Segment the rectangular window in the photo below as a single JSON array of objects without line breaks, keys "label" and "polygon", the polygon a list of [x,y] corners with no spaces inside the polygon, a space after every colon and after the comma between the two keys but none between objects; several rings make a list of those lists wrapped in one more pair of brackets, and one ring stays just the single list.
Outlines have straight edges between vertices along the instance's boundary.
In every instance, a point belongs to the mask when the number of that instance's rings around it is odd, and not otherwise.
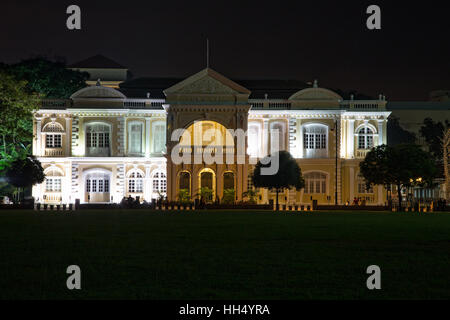
[{"label": "rectangular window", "polygon": [[134,124],[130,126],[129,141],[129,149],[131,153],[141,153],[142,149],[142,125],[140,124]]},{"label": "rectangular window", "polygon": [[135,181],[134,179],[130,179],[128,185],[128,190],[130,193],[134,193],[135,191]]},{"label": "rectangular window", "polygon": [[99,179],[98,182],[98,192],[100,193],[104,192],[103,186],[105,185],[103,183],[105,182],[101,179]]},{"label": "rectangular window", "polygon": [[88,179],[86,181],[86,192],[91,192],[91,181],[92,180]]},{"label": "rectangular window", "polygon": [[47,178],[46,181],[46,191],[49,192],[61,192],[61,178]]},{"label": "rectangular window", "polygon": [[86,135],[86,145],[89,149],[91,146],[91,133],[88,132]]},{"label": "rectangular window", "polygon": [[46,190],[47,192],[51,192],[53,189],[53,180],[51,179],[46,179]]},{"label": "rectangular window", "polygon": [[136,192],[141,193],[143,192],[143,181],[142,179],[138,179],[136,182]]},{"label": "rectangular window", "polygon": [[61,134],[47,134],[46,137],[46,148],[61,148],[62,144]]},{"label": "rectangular window", "polygon": [[95,180],[92,180],[92,192],[97,192],[97,180],[93,179]]}]

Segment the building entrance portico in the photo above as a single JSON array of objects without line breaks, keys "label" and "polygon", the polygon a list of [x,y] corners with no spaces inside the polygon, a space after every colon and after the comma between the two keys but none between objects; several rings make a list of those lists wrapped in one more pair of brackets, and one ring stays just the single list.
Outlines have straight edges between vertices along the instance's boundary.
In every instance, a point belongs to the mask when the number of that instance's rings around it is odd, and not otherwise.
[{"label": "building entrance portico", "polygon": [[223,197],[224,172],[230,171],[235,173],[237,182],[234,186],[238,201],[242,198],[242,193],[247,190],[247,178],[248,164],[246,131],[249,107],[248,100],[250,91],[210,69],[207,68],[164,91],[166,98],[166,103],[164,107],[167,113],[167,171],[168,185],[167,196],[169,201],[177,201],[181,185],[186,185],[187,177],[184,171],[192,175],[192,184],[189,191],[191,199],[198,197],[200,188],[207,187],[213,189],[212,201]]}]

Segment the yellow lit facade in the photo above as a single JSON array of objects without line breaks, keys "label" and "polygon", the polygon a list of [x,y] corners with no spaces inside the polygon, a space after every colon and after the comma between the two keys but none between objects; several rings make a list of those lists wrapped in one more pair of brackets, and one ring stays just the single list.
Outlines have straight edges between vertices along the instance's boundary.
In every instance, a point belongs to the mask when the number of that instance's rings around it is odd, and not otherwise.
[{"label": "yellow lit facade", "polygon": [[[249,90],[210,69],[205,69],[165,90],[165,99],[135,99],[126,97],[116,89],[103,86],[91,86],[74,93],[69,100],[46,100],[35,114],[33,152],[42,163],[46,174],[46,181],[33,187],[33,195],[38,203],[74,203],[77,198],[82,203],[116,203],[129,196],[149,201],[163,195],[175,202],[181,189],[187,189],[193,199],[197,196],[200,188],[207,186],[213,190],[213,200],[222,199],[225,189],[234,188],[237,201],[246,201],[241,195],[251,187],[249,178],[256,160],[270,153],[274,149],[273,132],[277,134],[280,149],[289,151],[298,161],[307,185],[302,191],[288,190],[280,196],[280,204],[309,204],[315,199],[320,204],[334,204],[336,189],[338,204],[352,202],[355,197],[363,199],[367,205],[379,205],[387,202],[384,188],[376,186],[366,191],[364,180],[359,177],[359,164],[371,147],[386,143],[386,127],[388,114],[384,98],[367,101],[345,100],[334,92],[315,85],[299,91],[286,99],[251,99]],[[172,141],[173,133],[178,129],[185,129],[190,134],[180,137],[182,147],[225,147],[237,150],[238,138],[229,135],[228,130],[244,130],[244,154],[233,153],[231,163],[177,163],[172,156],[174,149],[180,140]],[[259,190],[258,203],[269,203],[276,195],[268,190]],[[222,135],[205,135],[205,130],[218,130]],[[336,180],[336,153],[338,158]]]}]

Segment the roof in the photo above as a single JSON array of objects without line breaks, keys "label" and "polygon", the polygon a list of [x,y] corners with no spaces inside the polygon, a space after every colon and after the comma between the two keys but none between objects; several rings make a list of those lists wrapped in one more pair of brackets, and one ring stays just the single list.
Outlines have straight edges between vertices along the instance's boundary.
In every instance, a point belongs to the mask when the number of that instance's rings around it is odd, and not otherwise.
[{"label": "roof", "polygon": [[95,86],[89,86],[81,89],[72,94],[70,98],[73,99],[96,99],[100,98],[119,99],[125,99],[126,97],[119,91],[112,88],[97,85]]},{"label": "roof", "polygon": [[[248,89],[229,79],[210,68],[205,68],[199,72],[164,90],[164,94],[180,93],[208,93],[212,92],[221,93],[234,93],[245,94],[249,95],[251,93]],[[212,85],[212,83],[207,83],[204,81],[214,81],[216,85]],[[195,89],[195,90],[191,92],[193,84]],[[185,92],[185,88],[189,88],[187,92]],[[196,85],[194,85],[200,83],[200,87]],[[206,85],[206,87],[202,87],[202,85]]]},{"label": "roof", "polygon": [[[297,80],[266,79],[262,80],[257,79],[245,80],[233,79],[234,82],[251,91],[250,99],[264,99],[266,93],[269,99],[287,99],[293,94],[304,88],[311,87],[304,82]],[[161,99],[165,98],[163,91],[186,79],[184,78],[143,77],[134,79],[121,83],[119,90],[128,97],[145,98],[148,92],[151,98],[157,99]]]},{"label": "roof", "polygon": [[443,102],[435,101],[388,101],[386,107],[387,110],[450,110],[450,101],[441,101]]},{"label": "roof", "polygon": [[83,68],[104,69],[128,69],[127,67],[123,66],[116,62],[111,59],[99,54],[94,56],[93,56],[81,61],[72,64],[67,67],[72,68]]}]

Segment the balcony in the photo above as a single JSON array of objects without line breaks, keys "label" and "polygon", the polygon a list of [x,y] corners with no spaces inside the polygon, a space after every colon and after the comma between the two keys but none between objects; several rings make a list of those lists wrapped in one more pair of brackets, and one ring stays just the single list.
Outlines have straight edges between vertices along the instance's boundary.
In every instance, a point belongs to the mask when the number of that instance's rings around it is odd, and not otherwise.
[{"label": "balcony", "polygon": [[370,149],[357,149],[356,152],[356,158],[359,159],[364,159],[366,156],[369,151],[370,153]]},{"label": "balcony", "polygon": [[60,157],[64,156],[64,152],[62,148],[46,148],[45,151],[45,157]]},{"label": "balcony", "polygon": [[62,200],[62,193],[60,192],[46,191],[42,199],[44,203],[60,203]]}]

